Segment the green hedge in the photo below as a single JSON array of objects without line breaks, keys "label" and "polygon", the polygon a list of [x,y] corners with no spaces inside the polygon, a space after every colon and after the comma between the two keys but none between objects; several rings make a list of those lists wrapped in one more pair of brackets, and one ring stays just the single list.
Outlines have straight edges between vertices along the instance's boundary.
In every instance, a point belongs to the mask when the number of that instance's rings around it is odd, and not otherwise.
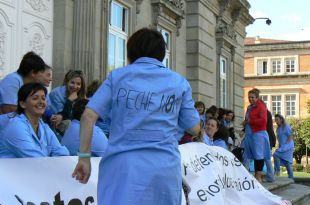
[{"label": "green hedge", "polygon": [[295,171],[302,172],[304,167],[303,166],[302,164],[293,164],[293,171]]},{"label": "green hedge", "polygon": [[306,173],[310,173],[310,164],[307,164],[305,167],[305,171]]}]

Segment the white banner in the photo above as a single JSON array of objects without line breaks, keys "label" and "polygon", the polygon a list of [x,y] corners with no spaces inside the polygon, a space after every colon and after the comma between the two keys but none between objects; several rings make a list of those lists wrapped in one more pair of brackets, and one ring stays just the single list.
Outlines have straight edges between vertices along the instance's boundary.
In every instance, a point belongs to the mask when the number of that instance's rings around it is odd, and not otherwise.
[{"label": "white banner", "polygon": [[179,146],[183,166],[182,169],[182,176],[189,185],[191,190],[188,197],[190,205],[241,205],[245,204],[258,205],[279,205],[288,204],[279,197],[271,193],[267,190],[247,171],[233,154],[226,150],[215,146],[209,146],[203,143],[190,143]]},{"label": "white banner", "polygon": [[[92,158],[92,174],[87,184],[81,184],[73,178],[71,176],[77,162],[77,157],[50,157],[48,158],[0,159],[0,205],[94,205],[98,204],[97,199],[97,182],[98,170],[100,158]],[[190,205],[240,205],[244,204],[259,205],[282,205],[281,198],[272,194],[257,182],[231,153],[219,147],[211,147],[201,143],[189,143],[178,147],[181,153],[183,166],[183,177],[189,185],[191,189],[189,196]],[[183,205],[187,203],[183,200]]]},{"label": "white banner", "polygon": [[97,193],[96,189],[97,185],[98,168],[99,162],[101,158],[92,158],[92,172],[88,184],[82,184],[73,178],[71,176],[77,162],[77,157],[50,157],[48,158],[34,158],[12,159],[0,159],[0,205],[80,205],[97,205]]}]

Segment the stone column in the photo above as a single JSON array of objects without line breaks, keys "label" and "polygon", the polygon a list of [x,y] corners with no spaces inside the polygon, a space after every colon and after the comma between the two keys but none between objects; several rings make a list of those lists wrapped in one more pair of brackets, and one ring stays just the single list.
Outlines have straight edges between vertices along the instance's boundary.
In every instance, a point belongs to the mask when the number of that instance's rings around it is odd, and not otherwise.
[{"label": "stone column", "polygon": [[53,45],[53,61],[52,65],[53,69],[53,87],[59,86],[63,81],[64,76],[67,71],[72,68],[72,40],[73,18],[73,0],[54,0],[54,12]]},{"label": "stone column", "polygon": [[96,1],[74,0],[73,25],[72,60],[72,68],[75,70],[82,70],[84,73],[86,82],[91,82],[94,78],[94,72],[95,42],[95,15]]}]

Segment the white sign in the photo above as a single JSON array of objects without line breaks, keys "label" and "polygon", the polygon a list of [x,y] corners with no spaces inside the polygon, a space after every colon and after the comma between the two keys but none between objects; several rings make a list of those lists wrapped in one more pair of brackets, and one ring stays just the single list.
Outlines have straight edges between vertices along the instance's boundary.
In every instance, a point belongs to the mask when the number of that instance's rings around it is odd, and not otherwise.
[{"label": "white sign", "polygon": [[267,190],[246,170],[235,156],[227,150],[214,146],[209,146],[203,143],[187,143],[189,144],[180,145],[179,148],[183,165],[182,170],[183,179],[189,184],[191,190],[188,197],[190,205],[201,205],[205,204],[212,205],[234,205],[238,204],[265,205],[279,205],[288,204],[279,197],[271,193]]},{"label": "white sign", "polygon": [[[0,205],[94,205],[98,204],[97,199],[97,181],[99,164],[100,158],[92,158],[92,172],[88,184],[81,184],[71,176],[77,162],[77,157],[49,157],[47,158],[0,159]],[[265,205],[284,205],[280,197],[273,195],[257,182],[231,153],[221,148],[208,146],[202,143],[189,143],[178,147],[181,153],[183,166],[183,177],[189,185],[191,189],[189,196],[190,205],[234,205],[238,204]],[[186,204],[183,195],[183,200],[182,204]]]},{"label": "white sign", "polygon": [[88,184],[82,184],[73,178],[71,176],[77,162],[77,157],[49,157],[46,158],[0,159],[0,204],[3,205],[79,205],[97,205],[97,189],[98,166],[101,158],[92,158],[92,172]]}]

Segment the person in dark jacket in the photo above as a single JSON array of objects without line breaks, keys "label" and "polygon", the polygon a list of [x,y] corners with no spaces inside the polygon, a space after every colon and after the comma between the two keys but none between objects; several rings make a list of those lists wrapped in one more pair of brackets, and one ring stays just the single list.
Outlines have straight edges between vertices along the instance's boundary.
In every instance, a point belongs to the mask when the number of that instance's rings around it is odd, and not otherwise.
[{"label": "person in dark jacket", "polygon": [[[269,137],[270,148],[271,150],[274,146],[275,148],[276,141],[276,137],[274,132],[273,125],[272,115],[270,111],[268,109],[267,112],[267,125],[266,129]],[[271,159],[265,159],[266,169],[267,167],[266,181],[269,182],[274,182],[275,180],[274,174],[274,170],[272,164]]]}]

